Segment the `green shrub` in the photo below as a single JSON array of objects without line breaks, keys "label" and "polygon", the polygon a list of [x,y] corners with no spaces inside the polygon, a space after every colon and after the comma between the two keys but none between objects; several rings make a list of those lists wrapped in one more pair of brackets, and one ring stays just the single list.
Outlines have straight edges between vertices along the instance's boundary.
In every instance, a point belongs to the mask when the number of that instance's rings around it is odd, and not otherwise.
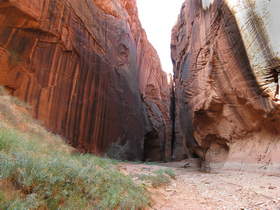
[{"label": "green shrub", "polygon": [[39,207],[39,203],[37,199],[35,194],[31,194],[26,197],[26,199],[17,198],[17,199],[6,201],[0,201],[0,207],[1,209],[10,210],[22,210],[35,209]]},{"label": "green shrub", "polygon": [[176,174],[175,174],[174,170],[173,170],[169,168],[165,169],[161,169],[156,171],[155,173],[160,174],[165,174],[169,176],[170,178],[175,179],[176,178]]},{"label": "green shrub", "polygon": [[4,193],[5,192],[0,191],[0,204],[6,200]]},{"label": "green shrub", "polygon": [[0,151],[4,150],[7,151],[11,150],[13,148],[18,146],[19,140],[19,136],[15,130],[9,129],[0,128]]},{"label": "green shrub", "polygon": [[[115,166],[116,162],[108,159],[104,159],[89,155],[72,155],[68,153],[57,152],[54,146],[52,151],[47,148],[37,139],[32,136],[28,136],[12,129],[0,129],[0,179],[10,180],[15,187],[21,191],[25,196],[24,198],[16,198],[10,201],[1,202],[0,209],[34,209],[38,208],[57,209],[135,209],[146,207],[149,203],[149,197],[144,187],[135,184],[131,178],[120,173]],[[58,148],[62,146],[60,141],[56,146]]]},{"label": "green shrub", "polygon": [[169,184],[170,184],[171,180],[172,179],[170,178],[175,179],[175,175],[176,176],[173,170],[171,169],[162,169],[155,171],[151,174],[141,174],[136,176],[141,180],[145,181],[151,184],[153,188],[154,187],[156,188],[159,187],[165,186]]}]

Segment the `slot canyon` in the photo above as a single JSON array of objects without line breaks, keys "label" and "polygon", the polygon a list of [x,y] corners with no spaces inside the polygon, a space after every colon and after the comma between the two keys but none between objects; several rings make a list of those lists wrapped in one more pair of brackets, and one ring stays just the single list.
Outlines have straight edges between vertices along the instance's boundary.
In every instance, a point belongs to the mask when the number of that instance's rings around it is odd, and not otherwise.
[{"label": "slot canyon", "polygon": [[[156,51],[149,42],[139,20],[135,0],[112,0],[61,1],[51,0],[17,1],[8,0],[0,2],[0,19],[1,72],[0,83],[12,94],[32,105],[32,115],[43,122],[48,129],[63,136],[72,145],[82,151],[101,155],[113,153],[122,159],[160,161],[180,160],[193,157],[200,157],[210,167],[223,167],[254,170],[259,168],[275,171],[279,165],[279,106],[278,102],[279,42],[275,37],[280,33],[273,28],[276,20],[273,8],[275,1],[261,1],[262,3],[244,0],[240,2],[216,0],[212,2],[202,1],[189,0],[184,3],[177,24],[173,30],[171,48],[174,67],[174,84],[168,82],[168,76],[162,71],[160,61]],[[273,20],[267,27],[266,12],[271,11],[269,18]]]},{"label": "slot canyon", "polygon": [[1,51],[0,64],[0,85],[4,86],[11,94],[25,101],[32,106],[32,115],[52,131],[64,137],[73,146],[83,152],[88,152],[100,155],[109,154],[128,160],[167,161],[198,157],[204,162],[207,168],[223,168],[255,170],[267,170],[277,173],[280,159],[279,123],[279,87],[278,83],[279,65],[279,41],[276,37],[280,32],[275,30],[277,18],[273,7],[277,6],[276,1],[255,1],[243,0],[239,2],[226,0],[203,1],[189,0],[185,1],[176,25],[173,30],[171,45],[174,68],[174,82],[168,82],[168,76],[162,70],[157,52],[149,42],[139,20],[135,0],[63,0],[59,1],[53,0],[1,0],[0,5],[0,47]]},{"label": "slot canyon", "polygon": [[134,160],[161,160],[170,159],[171,153],[171,124],[169,115],[170,103],[170,87],[167,82],[167,77],[162,70],[157,53],[148,41],[139,21],[135,1],[127,0],[88,0],[84,1],[76,0],[67,1],[47,0],[31,0],[11,1],[0,1],[0,23],[1,69],[0,84],[7,88],[11,94],[25,101],[32,106],[32,113],[35,118],[43,122],[47,128],[68,140],[70,144],[82,151],[102,155],[106,153],[119,155],[115,158]]}]

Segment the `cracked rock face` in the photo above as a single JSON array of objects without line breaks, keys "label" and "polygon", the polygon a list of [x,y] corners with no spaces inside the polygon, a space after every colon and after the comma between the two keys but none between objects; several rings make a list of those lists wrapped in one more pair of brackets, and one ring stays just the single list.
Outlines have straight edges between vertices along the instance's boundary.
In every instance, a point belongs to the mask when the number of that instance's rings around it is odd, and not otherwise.
[{"label": "cracked rock face", "polygon": [[158,56],[148,41],[139,21],[135,0],[59,0],[1,0],[0,8],[0,84],[6,87],[12,95],[16,96],[32,105],[34,117],[43,121],[50,130],[63,136],[68,139],[72,145],[84,151],[102,155],[106,153],[118,154],[122,159],[150,159],[154,160],[168,158],[170,153],[169,90],[166,75],[162,72]]},{"label": "cracked rock face", "polygon": [[172,58],[174,63],[176,108],[176,140],[175,155],[179,159],[185,156],[198,155],[213,168],[218,167],[253,170],[264,170],[268,172],[277,173],[280,159],[280,120],[278,100],[279,88],[278,82],[280,42],[279,36],[280,32],[278,19],[280,3],[276,0],[220,0],[208,1],[186,0],[182,8],[177,25],[173,28],[172,43]]}]

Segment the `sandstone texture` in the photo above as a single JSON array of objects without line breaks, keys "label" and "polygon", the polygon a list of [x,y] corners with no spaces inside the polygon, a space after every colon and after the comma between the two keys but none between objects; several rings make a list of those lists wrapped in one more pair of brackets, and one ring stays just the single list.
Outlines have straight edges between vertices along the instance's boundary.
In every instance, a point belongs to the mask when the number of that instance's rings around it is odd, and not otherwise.
[{"label": "sandstone texture", "polygon": [[251,170],[262,170],[266,172],[279,174],[280,148],[280,120],[278,99],[279,87],[278,81],[279,55],[279,38],[274,37],[280,32],[278,19],[276,19],[275,9],[278,0],[265,0],[255,1],[243,0],[239,1],[221,0],[205,1],[195,0],[186,0],[183,6],[177,23],[173,30],[172,41],[172,59],[174,64],[175,104],[175,112],[176,116],[175,127],[176,134],[174,155],[176,159],[181,159],[186,156],[198,156],[204,160],[207,166],[213,169],[222,167],[226,169]]},{"label": "sandstone texture", "polygon": [[167,76],[162,72],[158,56],[148,41],[146,35],[139,22],[135,0],[5,0],[0,0],[0,85],[5,86],[11,94],[29,103],[32,107],[33,116],[40,120],[52,131],[63,136],[75,147],[82,151],[103,155],[106,153],[126,159],[139,159],[162,160],[171,157],[171,126],[169,114],[170,102],[169,97],[170,88],[167,82]]}]

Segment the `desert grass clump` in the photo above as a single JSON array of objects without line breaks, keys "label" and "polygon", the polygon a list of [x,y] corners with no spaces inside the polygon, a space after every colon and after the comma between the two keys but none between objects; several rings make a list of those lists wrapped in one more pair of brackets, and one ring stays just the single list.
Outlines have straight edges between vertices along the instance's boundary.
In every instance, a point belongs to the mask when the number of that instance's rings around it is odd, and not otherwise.
[{"label": "desert grass clump", "polygon": [[146,207],[149,203],[149,197],[144,187],[140,185],[135,184],[131,178],[120,173],[116,166],[116,162],[109,159],[104,159],[89,155],[74,154],[63,152],[55,149],[62,147],[64,143],[60,141],[50,149],[44,145],[42,139],[36,139],[34,136],[19,132],[14,129],[10,129],[0,128],[0,182],[4,180],[12,184],[16,189],[20,191],[21,196],[16,196],[9,199],[5,199],[5,193],[0,196],[0,209],[140,209]]},{"label": "desert grass clump", "polygon": [[46,130],[36,121],[31,118],[26,110],[27,105],[8,95],[4,87],[0,87],[0,166],[0,209],[16,209],[20,210],[37,209],[101,209],[142,209],[149,205],[150,201],[148,193],[142,184],[136,184],[131,177],[125,175],[120,172],[117,167],[118,162],[114,160],[101,158],[87,154],[79,154],[76,150],[64,143],[61,137],[57,136]]},{"label": "desert grass clump", "polygon": [[136,175],[137,178],[141,180],[155,188],[166,186],[170,184],[171,183],[171,179],[175,179],[176,176],[174,171],[171,169],[162,169],[154,171],[150,174],[140,174]]}]

